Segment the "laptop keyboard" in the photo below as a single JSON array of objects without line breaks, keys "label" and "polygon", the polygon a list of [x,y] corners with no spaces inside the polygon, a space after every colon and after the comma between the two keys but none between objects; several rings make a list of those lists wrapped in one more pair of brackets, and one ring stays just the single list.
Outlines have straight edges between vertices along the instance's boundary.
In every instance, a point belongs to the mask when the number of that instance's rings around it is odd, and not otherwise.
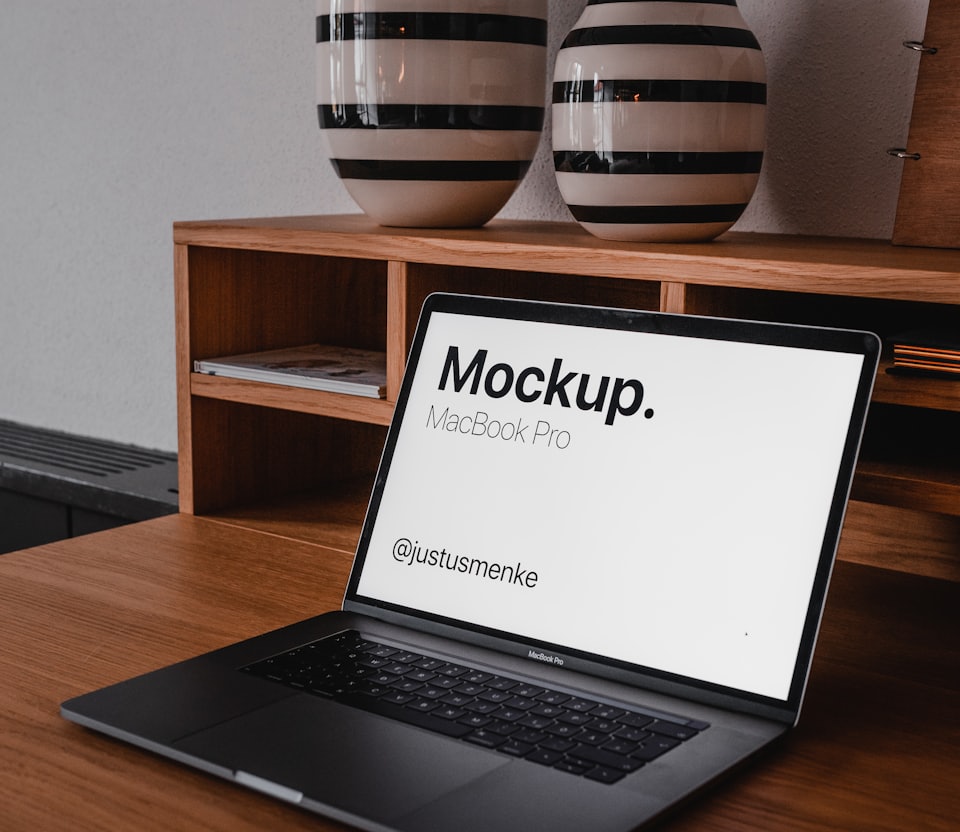
[{"label": "laptop keyboard", "polygon": [[698,720],[672,719],[615,706],[438,658],[372,641],[353,631],[346,631],[249,665],[242,670],[264,678],[516,757],[605,783],[613,783],[683,743],[710,726]]}]

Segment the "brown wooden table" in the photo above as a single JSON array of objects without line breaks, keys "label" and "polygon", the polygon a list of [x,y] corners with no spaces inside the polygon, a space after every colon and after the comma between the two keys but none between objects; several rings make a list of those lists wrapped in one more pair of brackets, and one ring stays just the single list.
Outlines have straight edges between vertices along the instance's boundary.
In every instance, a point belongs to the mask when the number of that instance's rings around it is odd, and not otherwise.
[{"label": "brown wooden table", "polygon": [[[0,828],[6,832],[62,830],[315,830],[342,828],[291,807],[88,731],[59,718],[59,702],[74,695],[339,605],[351,556],[346,552],[228,525],[214,519],[176,515],[0,557]],[[960,660],[960,585],[841,562],[837,567],[800,726],[782,746],[685,808],[665,826],[672,830],[956,830],[960,821]]]}]

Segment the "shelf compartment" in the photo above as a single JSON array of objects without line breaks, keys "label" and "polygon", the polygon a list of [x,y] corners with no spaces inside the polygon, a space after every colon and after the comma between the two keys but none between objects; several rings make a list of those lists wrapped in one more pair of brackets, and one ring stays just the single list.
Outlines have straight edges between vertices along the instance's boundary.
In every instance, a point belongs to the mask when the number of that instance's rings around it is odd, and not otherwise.
[{"label": "shelf compartment", "polygon": [[191,453],[181,457],[180,486],[181,510],[188,513],[206,514],[237,506],[253,505],[297,494],[314,492],[335,484],[366,477],[372,482],[386,437],[386,428],[380,424],[236,402],[193,395],[189,435],[181,440],[189,442]]},{"label": "shelf compartment", "polygon": [[904,508],[960,516],[960,445],[956,440],[960,427],[960,413],[941,410],[924,410],[914,407],[875,403],[869,413],[856,476],[852,492],[855,499]]},{"label": "shelf compartment", "polygon": [[954,472],[944,470],[934,472],[928,469],[922,471],[914,464],[866,462],[858,468],[852,491],[852,497],[861,501],[931,512],[960,516],[960,477]]},{"label": "shelf compartment", "polygon": [[394,271],[396,290],[403,303],[398,322],[400,333],[397,348],[405,356],[410,346],[422,304],[429,294],[437,292],[527,299],[656,311],[660,308],[660,282],[634,279],[603,278],[581,275],[515,271],[484,267],[467,267],[452,269],[435,264],[413,263],[396,263]]},{"label": "shelf compartment", "polygon": [[196,247],[187,248],[185,273],[178,277],[188,287],[178,295],[186,306],[186,338],[189,348],[190,369],[195,360],[317,343],[381,351],[386,349],[386,263],[297,254]]},{"label": "shelf compartment", "polygon": [[882,403],[902,405],[919,408],[960,412],[960,379],[918,377],[903,375],[892,375],[886,372],[887,368],[892,366],[892,360],[886,359],[881,362],[877,376],[872,400]]},{"label": "shelf compartment", "polygon": [[[960,332],[960,307],[877,298],[833,297],[826,299],[822,296],[783,291],[685,285],[682,311],[689,313],[773,321],[793,324],[867,330],[885,339],[898,332],[920,328],[951,328]],[[886,369],[892,365],[892,358],[887,348],[878,372],[873,401],[960,412],[960,380],[887,375]]]},{"label": "shelf compartment", "polygon": [[841,560],[953,581],[960,581],[960,517],[859,501],[855,499],[849,503],[837,557]]}]

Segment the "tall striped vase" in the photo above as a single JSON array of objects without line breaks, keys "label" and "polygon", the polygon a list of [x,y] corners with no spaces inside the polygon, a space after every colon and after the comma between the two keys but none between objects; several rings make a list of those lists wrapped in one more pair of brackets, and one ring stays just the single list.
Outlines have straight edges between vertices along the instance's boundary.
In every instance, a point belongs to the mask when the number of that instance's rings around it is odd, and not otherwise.
[{"label": "tall striped vase", "polygon": [[483,225],[503,207],[529,168],[537,147],[545,116],[547,0],[317,0],[317,82],[319,123],[335,170],[354,201],[375,221],[386,226],[463,227]]},{"label": "tall striped vase", "polygon": [[730,228],[743,213],[758,183],[765,142],[766,74],[759,43],[744,22],[735,0],[619,2],[615,0],[591,0],[559,50],[554,74],[552,116],[554,161],[559,190],[575,219],[592,234],[605,239],[647,242],[692,242],[712,239]]}]

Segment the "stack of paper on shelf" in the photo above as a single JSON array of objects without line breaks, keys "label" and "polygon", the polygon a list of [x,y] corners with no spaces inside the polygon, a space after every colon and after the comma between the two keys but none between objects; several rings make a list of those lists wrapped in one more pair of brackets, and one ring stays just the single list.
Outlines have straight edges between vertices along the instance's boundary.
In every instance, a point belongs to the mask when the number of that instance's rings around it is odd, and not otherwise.
[{"label": "stack of paper on shelf", "polygon": [[358,349],[316,344],[194,361],[194,368],[196,372],[244,380],[278,384],[376,398],[384,398],[386,385],[385,353]]}]

